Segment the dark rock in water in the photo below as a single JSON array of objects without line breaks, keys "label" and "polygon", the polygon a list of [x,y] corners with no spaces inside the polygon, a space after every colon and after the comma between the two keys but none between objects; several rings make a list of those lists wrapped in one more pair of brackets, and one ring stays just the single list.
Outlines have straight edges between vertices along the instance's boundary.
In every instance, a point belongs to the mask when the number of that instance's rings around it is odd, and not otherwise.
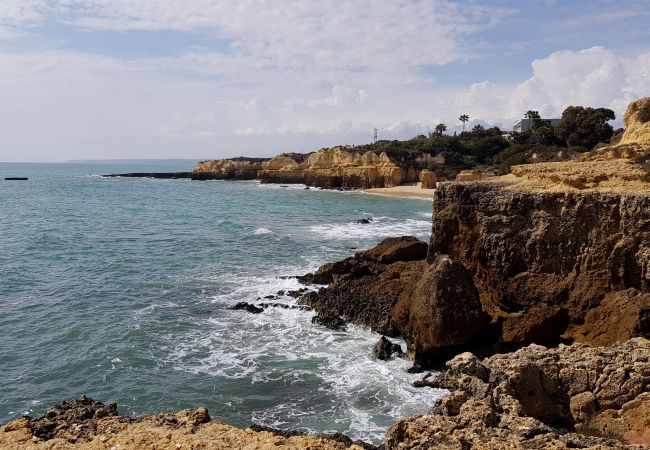
[{"label": "dark rock in water", "polygon": [[113,403],[106,405],[83,395],[77,400],[66,400],[51,408],[42,416],[31,421],[31,427],[33,435],[41,439],[46,440],[52,439],[56,430],[62,427],[68,427],[87,424],[92,420],[107,417],[117,416],[117,405]]},{"label": "dark rock in water", "polygon": [[335,331],[344,331],[346,328],[346,323],[344,319],[339,316],[332,314],[326,314],[320,313],[312,318],[312,323],[322,325]]},{"label": "dark rock in water", "polygon": [[429,372],[425,374],[421,380],[417,380],[411,384],[415,387],[437,387],[434,383],[434,379],[432,378],[432,374],[433,373]]},{"label": "dark rock in water", "polygon": [[375,358],[382,360],[388,360],[392,359],[394,354],[400,357],[404,354],[403,353],[401,346],[390,341],[383,335],[380,340],[372,346],[372,352]]},{"label": "dark rock in water", "polygon": [[362,218],[357,220],[356,223],[361,224],[370,224],[372,220],[372,218]]},{"label": "dark rock in water", "polygon": [[265,309],[270,307],[286,309],[296,309],[306,311],[308,311],[312,309],[308,306],[304,305],[291,305],[283,303],[278,303],[274,302],[272,303],[268,303],[264,302],[266,303],[260,303],[259,306],[260,307]]},{"label": "dark rock in water", "polygon": [[258,314],[264,311],[264,309],[256,306],[247,302],[240,302],[231,308],[233,310],[244,310],[251,313],[256,314]]},{"label": "dark rock in water", "polygon": [[306,288],[301,288],[297,290],[293,290],[286,292],[286,295],[293,298],[297,298],[308,292],[308,289]]},{"label": "dark rock in water", "polygon": [[277,292],[278,297],[279,296],[283,296],[285,295],[285,291],[283,290],[281,290]]},{"label": "dark rock in water", "polygon": [[26,177],[6,177],[5,180],[10,181],[25,181],[29,179]]},{"label": "dark rock in water", "polygon": [[310,190],[310,187],[305,187],[304,190]]},{"label": "dark rock in water", "polygon": [[274,299],[278,298],[274,295],[268,295],[263,298],[265,299]]}]

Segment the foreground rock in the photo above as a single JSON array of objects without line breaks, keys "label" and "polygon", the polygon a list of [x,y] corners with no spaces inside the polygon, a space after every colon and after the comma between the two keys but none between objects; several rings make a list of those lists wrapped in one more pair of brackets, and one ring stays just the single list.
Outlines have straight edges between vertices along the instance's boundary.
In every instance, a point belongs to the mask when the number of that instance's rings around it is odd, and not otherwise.
[{"label": "foreground rock", "polygon": [[116,406],[103,404],[83,396],[79,400],[65,401],[49,410],[44,416],[36,419],[25,417],[0,427],[0,448],[4,450],[23,449],[152,449],[210,449],[225,450],[242,449],[341,450],[348,449],[352,450],[373,449],[373,446],[360,442],[354,443],[343,435],[327,436],[313,436],[296,433],[281,433],[257,427],[242,430],[211,419],[206,408],[188,409],[175,414],[162,414],[138,417],[117,416]]},{"label": "foreground rock", "polygon": [[390,341],[383,335],[378,342],[373,345],[372,349],[372,353],[375,358],[385,361],[393,359],[393,355],[399,357],[403,356],[403,352],[401,346]]},{"label": "foreground rock", "polygon": [[328,317],[341,317],[350,322],[368,327],[386,336],[404,336],[409,352],[420,362],[430,361],[439,362],[467,344],[483,329],[487,322],[479,300],[479,295],[469,274],[462,265],[443,256],[428,266],[424,260],[428,246],[417,238],[405,236],[400,238],[387,238],[371,249],[339,262],[324,265],[316,272],[300,278],[302,282],[323,284],[330,283],[328,287],[306,294],[299,302],[313,307],[320,315]]},{"label": "foreground rock", "polygon": [[449,449],[482,448],[486,449],[583,448],[615,449],[628,448],[626,444],[650,444],[650,340],[637,338],[607,348],[596,348],[581,344],[549,349],[534,344],[510,354],[496,355],[481,361],[470,353],[462,353],[447,363],[445,371],[431,385],[453,391],[437,404],[429,415],[400,420],[387,431],[385,449]]}]

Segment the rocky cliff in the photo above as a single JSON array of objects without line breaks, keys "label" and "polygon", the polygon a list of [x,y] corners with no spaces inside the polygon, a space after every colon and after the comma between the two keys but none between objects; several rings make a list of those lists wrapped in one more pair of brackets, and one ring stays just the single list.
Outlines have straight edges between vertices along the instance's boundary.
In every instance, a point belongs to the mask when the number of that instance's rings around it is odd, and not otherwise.
[{"label": "rocky cliff", "polygon": [[285,153],[266,159],[239,158],[201,162],[193,171],[193,179],[198,177],[222,179],[259,179],[263,182],[276,183],[303,183],[309,186],[328,188],[357,188],[390,187],[397,186],[405,182],[414,182],[419,180],[420,169],[413,167],[403,167],[384,154],[370,151],[360,151],[347,147],[334,147],[307,154]]},{"label": "rocky cliff", "polygon": [[[339,264],[325,266],[317,273],[328,286],[306,296],[302,301],[321,313],[370,327],[386,335],[403,335],[418,364],[436,363],[466,348],[486,354],[534,343],[551,344],[573,341],[607,345],[637,336],[650,337],[650,176],[647,166],[650,161],[650,146],[628,143],[597,150],[576,161],[515,166],[510,175],[480,181],[439,183],[433,200],[432,233],[426,261],[399,260],[379,261],[366,251]],[[400,245],[411,245],[405,239]]]},{"label": "rocky cliff", "polygon": [[269,158],[254,158],[241,157],[221,160],[211,160],[198,163],[192,172],[192,179],[222,179],[245,180],[257,179],[257,172],[262,169],[262,163],[269,160]]}]

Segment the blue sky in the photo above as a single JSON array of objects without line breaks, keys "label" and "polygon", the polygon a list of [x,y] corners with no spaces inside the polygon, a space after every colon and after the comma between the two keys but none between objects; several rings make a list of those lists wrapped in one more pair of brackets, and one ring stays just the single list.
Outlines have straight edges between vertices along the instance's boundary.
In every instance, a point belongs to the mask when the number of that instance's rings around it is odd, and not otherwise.
[{"label": "blue sky", "polygon": [[538,109],[545,115],[559,115],[568,104],[612,107],[620,118],[629,100],[650,94],[650,13],[647,1],[544,1],[358,0],[340,1],[304,0],[0,0],[0,105],[1,161],[53,161],[100,158],[205,158],[249,155],[268,155],[283,151],[306,151],[343,143],[369,142],[376,126],[382,138],[406,138],[429,130],[442,121],[453,131],[460,126],[457,116],[467,112],[475,123],[495,124],[507,129],[526,109]]}]

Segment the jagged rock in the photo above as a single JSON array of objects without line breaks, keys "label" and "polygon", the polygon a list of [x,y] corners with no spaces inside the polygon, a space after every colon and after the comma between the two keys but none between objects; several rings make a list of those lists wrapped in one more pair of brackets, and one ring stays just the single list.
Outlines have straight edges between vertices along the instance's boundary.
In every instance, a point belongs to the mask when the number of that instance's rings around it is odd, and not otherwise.
[{"label": "jagged rock", "polygon": [[404,354],[403,353],[401,346],[390,341],[383,335],[378,342],[373,345],[372,349],[372,353],[374,357],[380,360],[388,360],[392,359],[394,354],[400,357]]},{"label": "jagged rock", "polygon": [[363,219],[359,219],[355,222],[358,224],[370,224],[372,220],[372,218],[361,218]]},{"label": "jagged rock", "polygon": [[33,435],[39,439],[48,440],[58,435],[62,435],[68,439],[75,440],[92,429],[92,420],[107,417],[117,416],[117,407],[115,403],[105,405],[82,395],[79,399],[63,401],[51,408],[41,417],[31,420],[30,427]]},{"label": "jagged rock", "polygon": [[393,310],[391,324],[404,335],[409,351],[415,351],[416,359],[428,358],[437,354],[445,354],[469,342],[486,325],[486,319],[483,313],[478,292],[469,273],[461,264],[445,256],[438,256],[425,269],[410,295],[403,295]]},{"label": "jagged rock", "polygon": [[243,310],[253,314],[258,314],[264,311],[264,309],[253,304],[246,302],[239,302],[230,309],[235,310]]},{"label": "jagged rock", "polygon": [[346,329],[346,321],[342,318],[334,314],[319,313],[312,318],[312,323],[321,325],[331,329],[335,331],[342,331]]},{"label": "jagged rock", "polygon": [[[188,409],[174,414],[168,413],[136,417],[116,416],[110,404],[107,416],[96,412],[106,410],[102,403],[84,397],[80,399],[62,403],[56,407],[56,415],[51,419],[44,417],[37,419],[25,417],[0,427],[0,449],[67,450],[76,448],[89,449],[199,449],[208,448],[218,450],[245,449],[268,449],[289,450],[304,449],[333,450],[375,450],[375,446],[359,441],[353,441],[342,434],[313,436],[305,433],[282,432],[269,428],[253,426],[244,430],[211,419],[206,408]],[[55,427],[45,434],[39,432],[45,420],[54,421]],[[39,435],[31,434],[34,429]]]},{"label": "jagged rock", "polygon": [[435,173],[427,169],[423,169],[420,173],[419,179],[421,183],[421,189],[435,189],[437,180],[437,177]]},{"label": "jagged rock", "polygon": [[644,97],[629,104],[624,115],[625,132],[620,143],[625,144],[632,143],[650,145],[650,97]]},{"label": "jagged rock", "polygon": [[453,391],[437,404],[429,415],[401,420],[387,431],[385,449],[418,449],[505,448],[518,449],[541,448],[587,448],[616,449],[627,448],[626,443],[650,443],[650,340],[635,338],[608,348],[576,344],[550,349],[537,345],[531,345],[509,354],[495,355],[482,361],[467,352],[449,361],[440,377],[430,384]]}]

